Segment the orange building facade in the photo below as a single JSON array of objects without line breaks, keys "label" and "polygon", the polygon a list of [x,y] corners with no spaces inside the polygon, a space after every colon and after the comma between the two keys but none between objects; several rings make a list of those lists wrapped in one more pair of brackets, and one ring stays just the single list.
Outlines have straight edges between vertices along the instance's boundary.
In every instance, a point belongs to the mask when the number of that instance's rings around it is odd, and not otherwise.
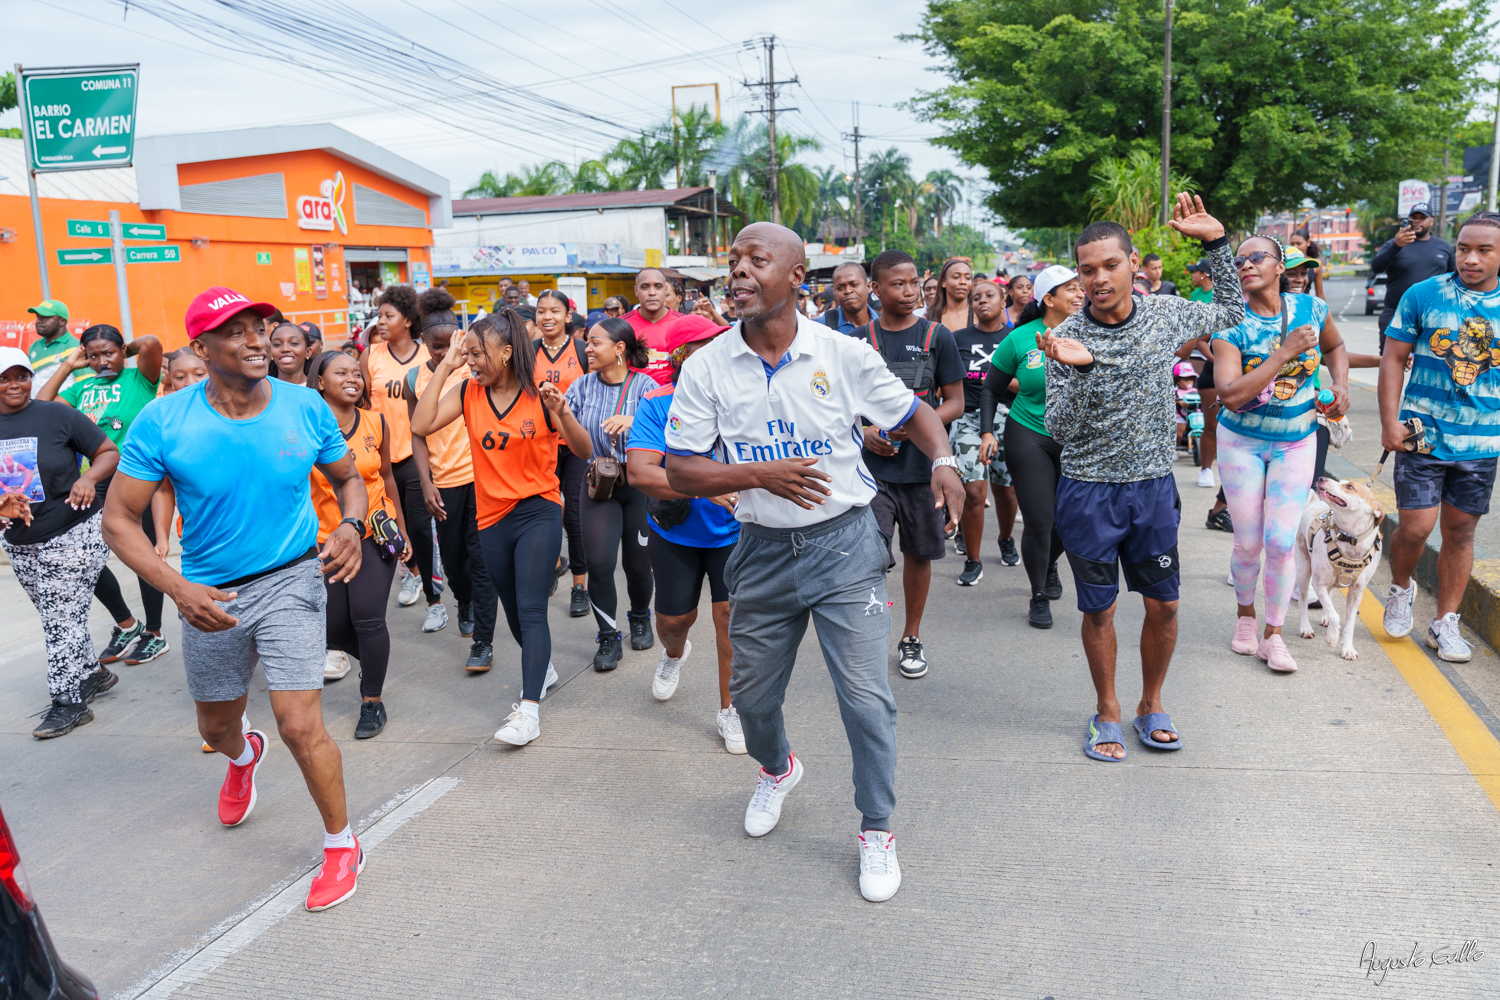
[{"label": "orange building facade", "polygon": [[[330,341],[348,336],[351,284],[356,303],[377,284],[413,283],[421,290],[431,282],[432,229],[451,225],[451,204],[447,180],[333,125],[311,125],[138,139],[134,168],[38,175],[51,297],[67,304],[75,331],[90,323],[121,324],[114,266],[107,263],[62,263],[110,248],[109,239],[69,235],[69,220],[100,222],[119,211],[128,249],[175,247],[177,260],[125,264],[134,335],[156,335],[170,349],[187,343],[182,321],[189,301],[205,288],[221,284],[278,306],[289,319],[316,322]],[[26,347],[34,338],[34,318],[25,311],[43,298],[30,204],[18,140],[1,140],[0,172],[0,234],[0,346]],[[131,239],[131,223],[165,226],[166,241]]]}]

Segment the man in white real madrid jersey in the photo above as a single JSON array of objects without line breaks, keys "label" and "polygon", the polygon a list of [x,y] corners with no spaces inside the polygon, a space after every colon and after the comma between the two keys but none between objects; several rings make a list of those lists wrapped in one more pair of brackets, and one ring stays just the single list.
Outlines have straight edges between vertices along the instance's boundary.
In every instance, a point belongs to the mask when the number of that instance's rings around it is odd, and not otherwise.
[{"label": "man in white real madrid jersey", "polygon": [[[901,883],[889,821],[895,805],[896,708],[888,680],[889,618],[885,579],[886,549],[869,506],[877,486],[861,460],[862,420],[888,431],[904,425],[912,442],[933,458],[932,488],[952,529],[962,514],[964,495],[944,427],[933,409],[913,395],[869,345],[798,315],[796,295],[805,277],[804,245],[794,231],[759,222],[740,231],[730,251],[728,294],[742,322],[688,359],[681,370],[665,434],[667,478],[673,490],[693,497],[737,493],[741,535],[724,571],[730,589],[732,664],[730,695],[742,721],[748,752],[763,765],[745,817],[745,832],[759,838],[775,827],[786,795],[804,773],[787,740],[781,708],[798,646],[812,617],[834,684],[852,753],[856,806],[860,811],[861,893],[872,902],[891,898]],[[708,457],[720,442],[728,464]]]}]

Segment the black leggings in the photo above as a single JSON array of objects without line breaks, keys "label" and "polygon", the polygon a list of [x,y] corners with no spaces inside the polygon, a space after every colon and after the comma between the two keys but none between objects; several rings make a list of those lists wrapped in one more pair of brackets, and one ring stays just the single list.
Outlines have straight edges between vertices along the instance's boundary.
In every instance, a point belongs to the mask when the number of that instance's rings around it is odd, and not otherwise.
[{"label": "black leggings", "polygon": [[424,594],[429,604],[437,602],[439,598],[432,581],[433,561],[432,520],[423,497],[420,475],[413,455],[391,466],[411,543],[416,570],[420,573]]},{"label": "black leggings", "polygon": [[392,583],[396,570],[396,559],[380,559],[381,549],[368,537],[361,542],[362,560],[360,569],[353,579],[335,584],[325,581],[327,599],[325,632],[327,648],[340,650],[357,659],[360,665],[360,690],[363,697],[380,698],[390,657],[390,640],[386,620],[386,612]]},{"label": "black leggings", "polygon": [[1033,593],[1044,589],[1048,570],[1063,554],[1064,548],[1055,526],[1056,490],[1061,473],[1060,460],[1061,447],[1053,438],[1033,431],[1012,418],[1006,421],[1003,434],[1007,467],[1010,471],[1024,524],[1021,553]]},{"label": "black leggings", "polygon": [[588,592],[599,629],[608,632],[620,631],[617,622],[617,594],[615,582],[616,555],[623,548],[623,561],[631,612],[638,614],[648,614],[654,585],[648,547],[647,496],[623,482],[617,482],[609,499],[601,502],[588,498],[585,487],[580,499],[581,517],[588,576]]},{"label": "black leggings", "polygon": [[580,514],[580,497],[583,491],[587,462],[577,457],[566,445],[559,448],[558,473],[564,498],[563,523],[568,542],[569,571],[574,575],[583,575],[587,568],[585,556]]},{"label": "black leggings", "polygon": [[562,537],[561,506],[555,501],[536,496],[520,500],[505,517],[478,533],[490,579],[494,584],[512,634],[522,649],[523,700],[539,702],[551,654],[551,639],[547,616],[548,600]]},{"label": "black leggings", "polygon": [[[133,616],[124,598],[117,579],[107,565],[101,571],[94,588],[94,595],[107,610],[116,624]],[[161,631],[164,600],[164,595],[139,577],[138,581],[144,612],[144,623],[146,631],[157,632]],[[154,546],[157,539],[149,505],[142,517],[142,529]]]},{"label": "black leggings", "polygon": [[472,605],[475,624],[473,641],[493,646],[497,612],[497,597],[485,565],[476,519],[476,502],[474,484],[452,487],[438,487],[446,513],[445,519],[436,522],[438,544],[448,584],[456,601]]}]

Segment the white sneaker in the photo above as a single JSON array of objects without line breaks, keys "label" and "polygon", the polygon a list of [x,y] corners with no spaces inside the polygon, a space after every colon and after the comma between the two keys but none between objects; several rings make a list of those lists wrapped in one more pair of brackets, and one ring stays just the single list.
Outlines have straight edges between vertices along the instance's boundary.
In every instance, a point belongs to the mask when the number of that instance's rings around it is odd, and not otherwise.
[{"label": "white sneaker", "polygon": [[1454,611],[1433,621],[1429,626],[1426,639],[1428,647],[1438,650],[1439,659],[1450,662],[1468,662],[1472,656],[1472,646],[1462,637],[1459,627],[1460,615]]},{"label": "white sneaker", "polygon": [[440,630],[448,624],[448,614],[445,604],[439,603],[428,606],[422,629],[423,633],[432,633]]},{"label": "white sneaker", "polygon": [[894,845],[894,835],[884,831],[864,831],[858,835],[860,846],[860,871],[859,886],[862,895],[867,901],[878,902],[887,900],[896,894],[901,884],[901,873]]},{"label": "white sneaker", "polygon": [[346,653],[340,650],[327,650],[325,655],[324,682],[339,680],[348,674],[351,668],[351,664]]},{"label": "white sneaker", "polygon": [[726,751],[732,754],[741,755],[747,752],[741,721],[736,709],[732,705],[717,712],[717,729],[724,742]]},{"label": "white sneaker", "polygon": [[421,578],[416,574],[409,574],[403,579],[398,598],[398,605],[404,607],[414,605],[422,593]]},{"label": "white sneaker", "polygon": [[665,701],[671,698],[679,684],[681,667],[690,654],[692,649],[690,640],[685,640],[684,650],[681,656],[675,659],[669,657],[665,649],[663,649],[658,667],[653,678],[652,693],[657,700]]},{"label": "white sneaker", "polygon": [[1403,589],[1393,583],[1389,585],[1383,615],[1383,628],[1391,638],[1400,638],[1409,635],[1413,627],[1412,603],[1415,595],[1416,585],[1414,580],[1407,589]]},{"label": "white sneaker", "polygon": [[549,689],[558,682],[559,676],[556,671],[554,665],[549,661],[547,672],[541,692],[539,700],[545,699]]},{"label": "white sneaker", "polygon": [[1197,486],[1201,488],[1216,488],[1216,484],[1212,468],[1205,468],[1200,470],[1197,482]]},{"label": "white sneaker", "polygon": [[747,834],[753,837],[760,837],[770,832],[777,825],[785,796],[801,779],[805,770],[793,752],[789,757],[790,762],[788,772],[778,777],[769,773],[762,767],[759,773],[757,787],[747,808],[745,818],[745,829]]},{"label": "white sneaker", "polygon": [[499,730],[495,733],[494,738],[498,741],[517,746],[523,746],[537,738],[540,733],[539,721],[532,718],[521,710],[519,704],[513,704],[513,711]]}]

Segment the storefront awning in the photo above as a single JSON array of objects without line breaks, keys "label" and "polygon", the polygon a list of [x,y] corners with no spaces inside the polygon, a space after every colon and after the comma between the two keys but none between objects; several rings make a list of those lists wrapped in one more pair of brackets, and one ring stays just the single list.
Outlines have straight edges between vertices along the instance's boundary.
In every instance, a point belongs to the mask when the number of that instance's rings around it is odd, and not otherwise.
[{"label": "storefront awning", "polygon": [[343,253],[345,263],[367,263],[390,262],[408,263],[409,259],[408,249],[403,248],[359,247],[345,246]]}]

